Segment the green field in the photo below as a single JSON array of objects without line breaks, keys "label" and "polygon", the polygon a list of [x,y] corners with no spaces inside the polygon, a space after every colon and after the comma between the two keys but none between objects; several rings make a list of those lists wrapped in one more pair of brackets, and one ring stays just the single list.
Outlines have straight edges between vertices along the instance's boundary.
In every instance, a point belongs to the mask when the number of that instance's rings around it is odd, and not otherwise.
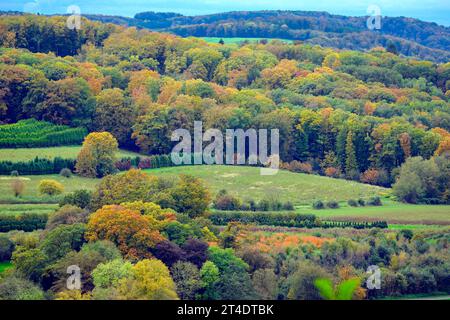
[{"label": "green field", "polygon": [[33,203],[37,202],[44,203],[53,203],[58,202],[61,196],[56,196],[52,197],[48,196],[41,196],[38,191],[38,184],[43,179],[53,179],[63,184],[65,189],[64,193],[71,192],[80,189],[92,190],[99,181],[98,179],[83,178],[78,176],[73,175],[71,178],[66,178],[56,174],[52,175],[21,176],[18,178],[23,180],[25,183],[25,190],[22,196],[18,198],[15,198],[11,189],[11,182],[16,177],[4,176],[0,176],[0,203],[6,204],[11,203],[26,203],[30,202]]},{"label": "green field", "polygon": [[[390,224],[409,225],[450,225],[450,206],[440,205],[412,205],[395,202],[384,197],[390,193],[389,189],[339,179],[335,179],[314,175],[295,173],[283,170],[272,176],[260,176],[260,168],[240,166],[182,166],[174,167],[144,170],[149,174],[172,179],[176,179],[179,174],[188,174],[201,178],[214,195],[221,189],[225,189],[243,199],[253,199],[257,201],[267,197],[275,197],[284,202],[291,201],[296,207],[296,213],[311,213],[326,219],[357,220],[387,220]],[[101,180],[77,177],[65,178],[59,175],[42,175],[40,176],[20,176],[25,181],[26,187],[23,197],[18,198],[14,197],[10,186],[12,178],[8,176],[0,176],[0,204],[0,212],[20,212],[29,210],[37,212],[50,212],[55,209],[55,205],[31,205],[24,207],[23,203],[57,203],[62,196],[51,197],[39,195],[37,188],[39,181],[43,179],[54,179],[62,183],[65,187],[65,193],[80,189],[92,190]],[[375,195],[381,195],[384,206],[349,207],[345,202],[349,199],[368,198]],[[341,208],[335,209],[313,210],[311,205],[314,200],[320,200],[324,201],[333,200],[339,201]],[[10,203],[21,204],[16,206]]]},{"label": "green field", "polygon": [[26,213],[43,214],[47,214],[52,213],[58,208],[58,204],[0,204],[0,215],[7,214],[11,214],[16,215]]},{"label": "green field", "polygon": [[225,44],[238,44],[245,41],[254,42],[256,42],[262,40],[266,40],[270,41],[273,40],[277,40],[289,43],[293,43],[293,40],[284,39],[268,38],[252,38],[232,37],[228,38],[212,37],[200,37],[200,39],[202,39],[209,43],[219,43],[219,42],[222,38]]},{"label": "green field", "polygon": [[[76,159],[77,156],[82,146],[64,146],[62,147],[34,148],[20,148],[14,149],[12,148],[0,149],[0,161],[10,161],[14,162],[23,161],[27,161],[35,159],[37,157],[41,158],[54,159],[55,157],[59,157],[67,159]],[[117,158],[134,157],[139,156],[139,154],[125,150],[120,150],[117,154]]]},{"label": "green field", "polygon": [[12,263],[8,262],[0,262],[0,274],[4,272],[4,271],[13,267]]},{"label": "green field", "polygon": [[359,219],[364,220],[384,220],[390,223],[419,225],[426,224],[435,224],[450,225],[450,206],[446,205],[417,205],[407,204],[391,201],[382,200],[384,205],[378,207],[374,206],[356,207],[343,206],[338,209],[311,210],[310,208],[300,207],[296,211],[300,213],[313,213],[319,217],[332,219],[351,220]]}]

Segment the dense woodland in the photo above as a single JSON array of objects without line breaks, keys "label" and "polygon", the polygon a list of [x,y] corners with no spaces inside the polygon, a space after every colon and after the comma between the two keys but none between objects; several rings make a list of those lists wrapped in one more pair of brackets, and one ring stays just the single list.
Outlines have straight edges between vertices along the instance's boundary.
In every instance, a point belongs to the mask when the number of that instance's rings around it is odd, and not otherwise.
[{"label": "dense woodland", "polygon": [[[292,204],[258,202],[230,213],[210,212],[212,206],[228,209],[240,200],[223,193],[214,196],[200,179],[185,174],[174,180],[164,179],[134,168],[118,175],[115,155],[119,146],[153,156],[150,162],[167,160],[173,146],[170,137],[173,130],[181,128],[193,129],[194,121],[202,120],[205,128],[279,128],[282,169],[393,187],[394,194],[400,201],[449,204],[450,200],[450,64],[402,58],[380,47],[364,52],[334,50],[308,44],[289,44],[277,41],[237,45],[209,44],[202,40],[84,20],[80,31],[66,29],[64,17],[20,16],[0,17],[0,119],[5,137],[1,142],[9,147],[15,143],[14,132],[19,135],[24,126],[55,130],[76,130],[75,138],[88,132],[75,164],[60,173],[70,179],[72,168],[80,177],[103,177],[92,191],[80,190],[64,195],[58,210],[46,219],[34,215],[4,216],[0,221],[1,230],[22,229],[0,235],[0,261],[14,266],[0,274],[0,299],[359,299],[450,291],[449,236],[446,230],[388,230],[385,222],[322,222],[313,215],[271,212],[264,209],[292,211]],[[383,273],[381,290],[367,290],[364,283],[369,265],[378,265]],[[50,197],[63,194],[64,185],[44,178],[38,185],[40,194]],[[67,266],[78,265],[81,269],[81,289],[66,289]],[[11,184],[18,198],[23,191],[24,182],[16,178]],[[349,287],[347,296],[339,296],[338,285]],[[380,206],[382,201],[375,196],[367,205]],[[350,200],[350,206],[366,206],[362,200]],[[141,168],[150,168],[149,160],[143,160]],[[283,227],[300,227],[287,232]],[[328,208],[339,206],[330,201]],[[65,137],[59,133],[56,141]]]},{"label": "dense woodland", "polygon": [[[367,53],[333,50],[316,46],[276,42],[235,45],[208,44],[195,38],[184,39],[172,35],[109,25],[83,20],[84,28],[78,32],[64,28],[65,18],[36,16],[2,17],[2,41],[0,73],[1,122],[8,123],[31,117],[59,124],[85,127],[92,131],[107,131],[112,133],[121,146],[138,150],[145,154],[169,154],[174,144],[170,140],[171,131],[180,128],[192,129],[194,120],[203,120],[205,128],[279,128],[281,136],[280,156],[287,169],[317,173],[387,186],[395,182],[400,167],[408,158],[419,156],[425,159],[445,153],[449,147],[450,116],[449,111],[450,65],[402,58],[377,46]],[[440,183],[433,198],[448,201],[448,186]],[[63,41],[69,41],[72,46],[66,47]],[[66,48],[65,55],[60,47]]]}]

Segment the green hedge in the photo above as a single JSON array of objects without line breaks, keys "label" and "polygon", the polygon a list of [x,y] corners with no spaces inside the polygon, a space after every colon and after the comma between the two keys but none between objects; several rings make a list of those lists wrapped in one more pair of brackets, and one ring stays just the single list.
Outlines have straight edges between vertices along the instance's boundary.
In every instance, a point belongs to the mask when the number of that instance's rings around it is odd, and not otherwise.
[{"label": "green hedge", "polygon": [[34,160],[21,162],[0,161],[0,175],[9,175],[13,171],[17,171],[21,175],[28,175],[51,174],[58,174],[64,168],[68,168],[72,171],[75,167],[75,160],[71,159],[65,159],[57,157],[52,160],[36,158]]},{"label": "green hedge", "polygon": [[0,215],[0,232],[8,232],[14,230],[20,230],[28,232],[33,231],[39,229],[44,229],[46,225],[48,218],[48,214],[41,214],[26,213],[19,215]]},{"label": "green hedge", "polygon": [[216,225],[226,225],[230,222],[240,222],[246,224],[251,224],[273,226],[309,228],[319,227],[324,228],[353,228],[357,229],[376,228],[387,228],[388,226],[387,222],[383,221],[369,222],[337,221],[322,221],[316,218],[316,216],[312,214],[299,214],[292,212],[252,212],[216,211],[210,214],[209,219]]}]

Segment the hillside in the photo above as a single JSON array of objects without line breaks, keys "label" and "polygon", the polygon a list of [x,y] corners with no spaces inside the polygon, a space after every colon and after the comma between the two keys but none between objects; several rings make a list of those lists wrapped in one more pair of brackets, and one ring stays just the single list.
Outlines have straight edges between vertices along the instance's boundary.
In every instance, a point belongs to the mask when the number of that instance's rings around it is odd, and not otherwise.
[{"label": "hillside", "polygon": [[403,55],[444,62],[450,60],[450,28],[412,18],[402,17],[382,17],[382,28],[373,32],[368,30],[366,25],[367,17],[353,17],[338,15],[333,15],[326,12],[294,11],[237,11],[216,14],[196,16],[184,16],[179,14],[146,12],[136,14],[134,19],[93,15],[85,16],[90,19],[169,32],[182,36],[208,37],[277,38],[302,41],[302,42],[340,49],[367,50],[377,46],[386,47],[391,44]]}]

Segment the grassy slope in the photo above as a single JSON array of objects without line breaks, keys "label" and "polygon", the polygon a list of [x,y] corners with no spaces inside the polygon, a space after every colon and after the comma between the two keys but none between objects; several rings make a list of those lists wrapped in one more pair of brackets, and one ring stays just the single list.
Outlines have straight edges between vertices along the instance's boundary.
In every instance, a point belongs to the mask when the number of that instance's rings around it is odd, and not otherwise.
[{"label": "grassy slope", "polygon": [[[25,161],[32,160],[37,157],[41,158],[45,158],[52,159],[58,157],[70,159],[75,159],[77,156],[82,146],[65,146],[61,147],[35,148],[0,149],[0,161],[6,160],[15,162],[20,161]],[[118,158],[130,157],[134,157],[139,156],[139,154],[124,150],[120,150],[117,155]]]},{"label": "grassy slope", "polygon": [[25,190],[23,194],[20,198],[14,198],[11,188],[12,177],[6,176],[0,176],[0,203],[32,202],[42,202],[44,203],[57,202],[61,196],[47,197],[49,196],[44,197],[39,195],[38,190],[38,184],[43,179],[53,179],[63,184],[65,188],[64,193],[71,192],[78,189],[85,189],[92,190],[99,181],[98,179],[83,178],[78,176],[73,176],[70,178],[65,178],[59,175],[52,175],[22,176],[20,177],[25,183]]},{"label": "grassy slope", "polygon": [[154,169],[147,170],[147,172],[158,176],[175,177],[181,173],[193,175],[204,180],[214,195],[220,189],[225,189],[244,199],[249,198],[259,200],[267,196],[274,195],[278,197],[282,201],[290,201],[296,204],[310,204],[314,199],[345,201],[351,198],[366,197],[386,192],[387,189],[354,182],[313,175],[294,173],[283,170],[272,176],[261,176],[259,168],[239,166],[185,166],[183,167],[177,167]]},{"label": "grassy slope", "polygon": [[343,206],[338,209],[331,209],[315,210],[311,211],[310,208],[303,207],[297,208],[296,212],[303,213],[313,213],[318,216],[325,218],[346,220],[347,218],[353,220],[360,218],[362,220],[385,220],[391,223],[410,224],[450,224],[450,206],[442,205],[413,205],[383,200],[384,205],[379,207],[368,206],[364,207],[353,207]]},{"label": "grassy slope", "polygon": [[56,204],[0,204],[0,215],[5,214],[11,214],[16,215],[24,213],[43,214],[53,213],[59,206]]},{"label": "grassy slope", "polygon": [[[181,173],[190,174],[203,179],[214,194],[221,189],[226,189],[242,198],[251,198],[258,200],[268,195],[276,195],[283,201],[290,201],[295,204],[297,213],[312,213],[325,218],[373,220],[386,220],[391,223],[406,224],[450,224],[450,206],[407,205],[383,199],[384,206],[378,207],[350,207],[344,202],[351,198],[355,199],[360,197],[365,198],[388,191],[388,189],[342,180],[318,176],[281,171],[275,176],[260,176],[259,168],[239,166],[184,166],[146,170],[149,174],[171,178],[175,178]],[[0,177],[0,203],[40,202],[44,203],[57,202],[60,197],[43,197],[38,194],[37,185],[41,179],[54,179],[62,183],[65,187],[65,193],[80,189],[92,190],[99,181],[98,179],[83,178],[75,176],[69,179],[56,175],[44,175],[40,176],[22,176],[27,186],[24,195],[21,199],[14,198],[10,187],[11,177]],[[0,213],[17,212],[32,210],[39,212],[49,212],[54,209],[54,205],[47,206],[43,205],[6,205],[0,205]],[[314,199],[341,201],[341,208],[335,209],[313,210],[310,205]]]}]

